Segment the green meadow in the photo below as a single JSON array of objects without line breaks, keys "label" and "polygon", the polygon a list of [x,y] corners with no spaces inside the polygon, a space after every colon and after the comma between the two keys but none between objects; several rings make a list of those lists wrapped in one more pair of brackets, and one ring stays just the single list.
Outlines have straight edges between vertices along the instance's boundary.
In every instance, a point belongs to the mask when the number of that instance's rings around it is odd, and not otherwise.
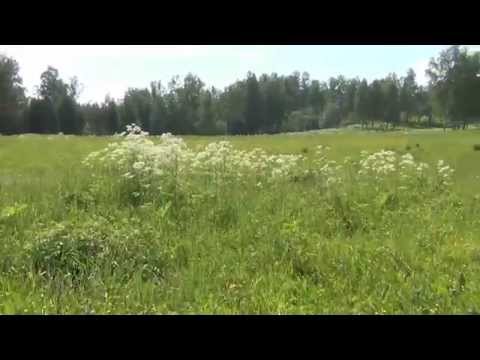
[{"label": "green meadow", "polygon": [[213,141],[229,140],[236,149],[250,150],[259,147],[272,154],[300,154],[313,161],[317,145],[329,146],[331,159],[341,162],[347,156],[357,158],[362,150],[373,152],[385,149],[401,154],[411,153],[415,159],[435,166],[442,159],[455,170],[450,188],[441,194],[432,189],[409,188],[407,195],[398,195],[395,186],[382,188],[383,192],[358,186],[353,180],[338,190],[322,191],[313,180],[292,180],[269,186],[226,189],[214,198],[197,198],[187,193],[173,205],[154,198],[133,204],[119,200],[113,182],[94,183],[92,170],[81,165],[86,156],[105,147],[113,138],[106,137],[25,135],[0,137],[0,313],[5,314],[451,314],[480,313],[480,146],[480,131],[407,130],[387,132],[346,130],[275,135],[208,137],[184,136],[189,147],[201,148]]}]

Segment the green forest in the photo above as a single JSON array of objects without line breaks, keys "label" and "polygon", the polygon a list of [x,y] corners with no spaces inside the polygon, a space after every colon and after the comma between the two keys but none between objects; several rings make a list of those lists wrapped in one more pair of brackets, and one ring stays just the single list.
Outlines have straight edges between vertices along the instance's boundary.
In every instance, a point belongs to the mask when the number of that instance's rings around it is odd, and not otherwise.
[{"label": "green forest", "polygon": [[181,135],[214,135],[269,134],[341,127],[356,124],[361,127],[388,130],[399,126],[421,128],[436,127],[464,129],[480,119],[480,53],[471,53],[459,46],[451,46],[430,61],[426,74],[429,80],[427,85],[422,86],[417,83],[415,72],[411,69],[400,75],[392,73],[384,78],[371,81],[357,77],[349,79],[343,76],[332,77],[326,81],[311,79],[308,72],[295,72],[290,75],[248,73],[245,78],[222,89],[207,86],[200,78],[191,73],[184,77],[174,76],[168,84],[153,80],[148,88],[129,88],[121,100],[114,100],[107,95],[103,103],[80,103],[78,99],[83,86],[77,77],[63,81],[57,68],[48,67],[41,75],[33,96],[27,97],[18,61],[6,55],[0,55],[0,134],[36,133],[43,134],[111,135],[125,130],[125,125],[135,123],[151,134],[171,133]]}]

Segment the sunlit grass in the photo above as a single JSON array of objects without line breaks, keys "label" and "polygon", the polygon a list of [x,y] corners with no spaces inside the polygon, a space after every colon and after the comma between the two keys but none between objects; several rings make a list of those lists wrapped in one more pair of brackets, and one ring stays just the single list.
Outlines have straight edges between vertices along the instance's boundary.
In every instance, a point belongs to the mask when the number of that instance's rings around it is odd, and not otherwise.
[{"label": "sunlit grass", "polygon": [[359,193],[354,186],[350,195],[336,200],[322,193],[313,181],[298,181],[263,189],[231,190],[221,201],[203,200],[175,209],[168,209],[161,203],[146,203],[136,207],[90,198],[91,170],[79,165],[89,153],[104,148],[113,138],[40,136],[0,137],[0,257],[0,313],[406,313],[467,313],[480,311],[480,242],[480,200],[474,197],[480,193],[480,152],[474,150],[474,145],[480,143],[480,131],[417,131],[382,133],[345,130],[337,132],[247,137],[184,137],[192,148],[223,139],[233,142],[234,148],[250,150],[258,146],[273,154],[300,154],[313,159],[317,145],[331,146],[331,158],[340,161],[346,156],[359,156],[360,151],[390,150],[403,154],[410,151],[418,160],[433,164],[442,158],[456,170],[450,195],[390,205],[387,197]]}]

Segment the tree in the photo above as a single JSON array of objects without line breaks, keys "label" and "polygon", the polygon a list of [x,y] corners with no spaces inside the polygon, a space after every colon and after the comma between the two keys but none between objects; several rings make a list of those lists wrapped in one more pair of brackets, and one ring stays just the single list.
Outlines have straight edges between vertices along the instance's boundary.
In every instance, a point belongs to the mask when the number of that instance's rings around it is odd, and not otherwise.
[{"label": "tree", "polygon": [[323,122],[321,127],[326,128],[334,128],[339,126],[341,121],[341,116],[340,107],[335,102],[329,101],[326,106],[324,114]]},{"label": "tree", "polygon": [[50,99],[46,98],[47,99],[31,99],[30,106],[28,114],[28,123],[30,132],[35,133],[45,134],[52,133],[58,133],[58,122],[55,111],[54,107]]},{"label": "tree", "polygon": [[202,101],[204,94],[203,88],[205,84],[196,76],[190,73],[180,82],[179,76],[174,76],[168,85],[168,90],[164,95],[161,85],[152,88],[152,120],[157,123],[155,126],[155,132],[167,130],[177,134],[188,134],[196,132],[198,125],[201,121]]},{"label": "tree", "polygon": [[175,133],[179,133],[180,129],[179,123],[182,121],[178,119],[181,117],[181,110],[179,104],[178,94],[180,86],[178,82],[178,77],[174,77],[168,84],[168,91],[164,98],[166,111],[165,128],[170,132]]},{"label": "tree", "polygon": [[181,116],[179,117],[180,122],[178,127],[181,133],[185,134],[194,132],[195,126],[200,120],[200,111],[201,101],[204,84],[199,77],[198,77],[190,73],[184,78],[183,87],[177,90]]},{"label": "tree", "polygon": [[400,115],[399,97],[399,93],[397,85],[395,81],[388,81],[386,87],[385,95],[384,100],[385,98],[385,119],[386,123],[394,127],[399,123]]},{"label": "tree", "polygon": [[291,112],[297,110],[301,107],[301,83],[300,74],[297,70],[291,75],[284,79],[286,98],[286,108],[287,112]]},{"label": "tree", "polygon": [[216,130],[215,115],[213,111],[213,106],[212,93],[207,90],[204,97],[202,101],[200,121],[196,124],[197,132],[204,135],[211,135],[215,134]]},{"label": "tree", "polygon": [[15,133],[23,130],[23,110],[26,104],[24,89],[22,85],[22,79],[19,74],[19,64],[13,59],[0,54],[0,133]]},{"label": "tree", "polygon": [[264,123],[263,112],[263,100],[260,91],[258,82],[256,77],[254,73],[249,73],[247,77],[246,100],[245,117],[246,129],[248,134],[252,134],[257,133],[259,129],[261,129]]},{"label": "tree", "polygon": [[452,87],[454,82],[453,71],[454,68],[459,61],[462,52],[459,46],[453,46],[443,51],[442,51],[437,59],[432,58],[429,63],[429,67],[426,71],[426,74],[429,78],[429,87],[432,94],[432,99],[433,111],[442,116],[445,124],[447,118],[451,118],[452,113],[453,112],[454,103]]},{"label": "tree", "polygon": [[427,117],[428,119],[428,126],[432,128],[432,123],[433,111],[432,104],[431,93],[423,87],[421,85],[416,92],[414,100],[414,110],[420,118]]},{"label": "tree", "polygon": [[166,113],[165,105],[162,97],[163,95],[163,89],[161,81],[155,81],[150,83],[150,92],[152,100],[150,115],[149,124],[150,122],[150,130],[151,134],[157,135],[161,134],[164,130],[164,125]]},{"label": "tree", "polygon": [[123,117],[122,122],[124,126],[128,124],[134,123],[142,127],[146,131],[150,132],[151,128],[150,119],[151,121],[152,99],[149,89],[129,88],[124,96],[123,103]]},{"label": "tree", "polygon": [[325,98],[324,92],[321,87],[320,82],[317,80],[313,80],[310,89],[310,105],[313,109],[314,114],[318,116],[320,115],[323,110],[325,106],[326,99]]},{"label": "tree", "polygon": [[119,121],[118,117],[117,106],[115,102],[109,98],[107,97],[105,101],[106,113],[106,132],[109,134],[114,134],[118,132],[119,130]]},{"label": "tree", "polygon": [[83,84],[81,84],[76,76],[70,79],[70,84],[66,85],[67,95],[68,96],[75,100],[77,100],[83,90]]},{"label": "tree", "polygon": [[68,95],[69,88],[59,77],[58,70],[48,65],[48,69],[41,74],[41,81],[40,85],[37,90],[38,95],[44,99],[48,99],[52,103],[55,108],[59,105],[62,99]]},{"label": "tree", "polygon": [[152,108],[150,115],[151,133],[155,135],[159,135],[167,131],[167,127],[166,126],[168,121],[167,116],[168,115],[165,100],[162,95],[162,94],[157,92],[158,88],[152,92],[153,99]]},{"label": "tree", "polygon": [[221,119],[225,119],[225,132],[232,134],[243,134],[247,133],[245,115],[247,86],[245,80],[238,81],[227,87],[223,93],[219,95],[218,108],[218,117]]},{"label": "tree", "polygon": [[105,129],[106,127],[106,121],[105,114],[103,106],[102,107],[97,103],[92,104],[85,104],[80,106],[80,112],[85,124],[83,128],[84,133],[89,134],[103,135],[107,133]]},{"label": "tree", "polygon": [[77,77],[70,78],[70,83],[66,84],[63,80],[59,78],[59,74],[58,70],[48,65],[47,70],[42,73],[40,77],[41,81],[39,87],[37,87],[37,95],[45,102],[39,103],[35,103],[36,108],[34,111],[35,116],[45,116],[49,113],[51,118],[48,122],[48,132],[56,132],[60,131],[69,134],[81,134],[84,124],[82,112],[78,111],[77,99],[82,90],[82,86],[79,82]]},{"label": "tree", "polygon": [[458,120],[462,124],[463,130],[467,127],[470,121],[480,118],[480,103],[478,99],[480,92],[480,54],[476,54],[470,55],[465,51],[461,56],[459,60],[458,65],[454,68],[453,77],[454,78],[451,93],[454,100],[454,105],[451,109],[451,113],[453,118]]},{"label": "tree", "polygon": [[77,106],[73,98],[69,96],[64,96],[59,105],[58,112],[58,117],[59,129],[62,133],[67,134],[79,134],[81,130],[81,127],[79,123],[79,117],[77,111]]},{"label": "tree", "polygon": [[416,96],[418,89],[416,82],[416,75],[413,69],[409,69],[405,78],[402,79],[402,83],[399,96],[399,101],[400,111],[405,114],[405,121],[408,125],[410,115],[416,110]]},{"label": "tree", "polygon": [[308,106],[309,97],[310,91],[310,76],[308,72],[303,72],[302,74],[300,88],[300,106],[304,108]]},{"label": "tree", "polygon": [[369,106],[370,112],[369,116],[371,120],[372,127],[374,126],[374,122],[383,120],[384,116],[384,98],[381,83],[379,80],[374,80],[371,85],[369,91]]},{"label": "tree", "polygon": [[477,54],[468,54],[467,49],[457,46],[453,46],[443,51],[442,51],[437,59],[431,59],[429,66],[426,72],[430,79],[429,84],[432,94],[433,106],[435,111],[442,114],[444,118],[456,124],[463,123],[463,128],[465,129],[470,119],[480,115],[479,103],[477,98],[480,88],[480,79],[478,76],[480,72],[480,56]]},{"label": "tree", "polygon": [[278,132],[284,119],[285,115],[285,94],[284,83],[274,74],[269,80],[266,85],[264,98],[265,100],[265,108],[264,129],[262,129],[268,133],[273,133]]},{"label": "tree", "polygon": [[364,128],[367,125],[369,116],[371,116],[370,105],[369,91],[369,87],[367,82],[364,78],[360,84],[356,92],[355,97],[354,110],[356,115]]}]

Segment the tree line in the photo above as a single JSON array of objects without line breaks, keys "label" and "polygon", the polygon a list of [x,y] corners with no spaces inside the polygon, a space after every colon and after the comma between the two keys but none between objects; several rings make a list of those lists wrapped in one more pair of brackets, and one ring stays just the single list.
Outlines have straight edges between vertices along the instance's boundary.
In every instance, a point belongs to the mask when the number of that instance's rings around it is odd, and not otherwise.
[{"label": "tree line", "polygon": [[453,46],[441,52],[437,58],[432,58],[426,73],[430,82],[425,86],[420,86],[412,69],[399,78],[394,72],[384,78],[371,81],[357,78],[348,79],[343,76],[333,77],[325,82],[312,79],[307,72],[295,72],[291,75],[265,74],[258,77],[251,71],[242,79],[221,90],[213,87],[207,88],[202,80],[193,74],[189,74],[182,79],[175,75],[166,86],[159,81],[153,81],[148,88],[131,88],[126,91],[121,101],[116,101],[107,96],[102,103],[79,104],[78,99],[83,87],[75,76],[67,82],[60,78],[58,70],[50,66],[42,73],[34,96],[26,97],[18,63],[12,58],[0,54],[0,134],[30,133],[49,134],[53,133],[108,135],[123,131],[126,124],[135,123],[152,134],[162,133],[211,135],[218,134],[253,134],[287,132],[339,127],[357,123],[364,128],[394,128],[400,125],[412,127],[442,127],[465,128],[480,117],[480,53],[470,53],[464,48]]}]

